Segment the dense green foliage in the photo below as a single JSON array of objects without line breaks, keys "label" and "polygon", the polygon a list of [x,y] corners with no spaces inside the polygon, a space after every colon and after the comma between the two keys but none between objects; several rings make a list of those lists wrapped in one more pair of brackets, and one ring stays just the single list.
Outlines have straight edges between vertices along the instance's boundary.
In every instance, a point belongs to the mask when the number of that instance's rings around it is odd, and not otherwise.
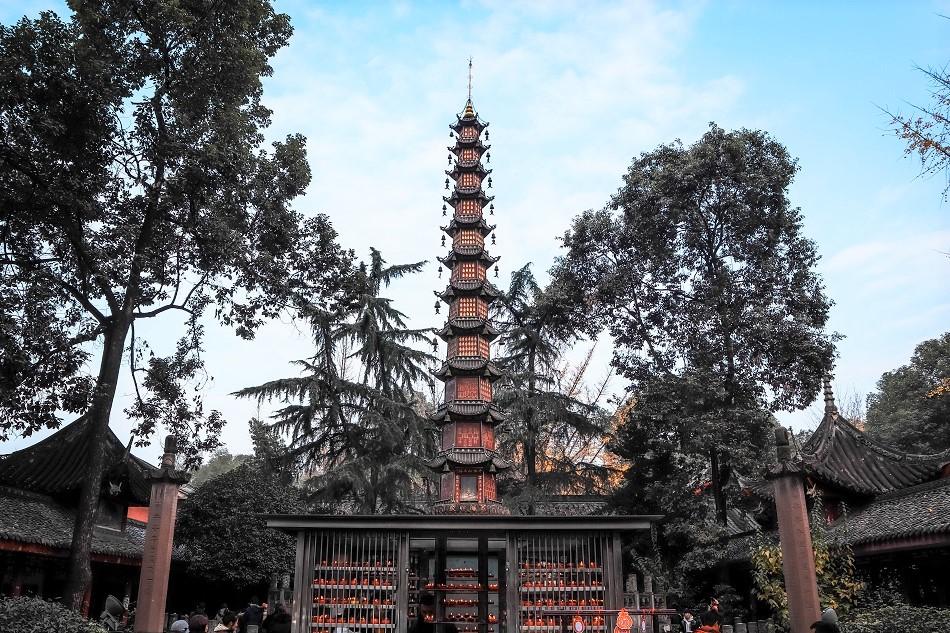
[{"label": "dense green foliage", "polygon": [[213,479],[240,466],[249,460],[252,457],[248,455],[232,455],[224,449],[218,449],[192,474],[189,484],[192,488],[196,488]]},{"label": "dense green foliage", "polygon": [[[125,413],[138,423],[133,433],[140,444],[147,442],[159,423],[178,436],[187,465],[217,445],[222,416],[205,410],[200,395],[189,384],[204,379],[202,355],[203,317],[207,311],[242,337],[251,337],[262,320],[302,301],[333,303],[344,287],[349,261],[335,243],[336,235],[325,216],[306,218],[290,206],[310,182],[304,139],[295,134],[264,149],[262,130],[269,125],[270,111],[261,103],[262,77],[272,74],[269,59],[288,42],[291,32],[288,16],[276,13],[268,0],[195,1],[123,0],[90,3],[73,0],[68,21],[48,12],[0,29],[0,332],[0,437],[59,425],[58,411],[85,414],[93,423],[92,453],[77,516],[67,600],[78,607],[89,577],[89,546],[105,457],[103,448],[120,371],[126,353],[137,397]],[[178,345],[150,347],[134,324],[167,313],[182,317]],[[85,376],[86,363],[97,368],[95,377]]]},{"label": "dense green foliage", "polygon": [[183,549],[191,572],[211,581],[229,584],[237,589],[269,583],[273,574],[289,573],[293,570],[295,543],[293,536],[267,528],[261,515],[271,513],[295,513],[304,511],[305,507],[299,490],[282,482],[279,474],[267,472],[259,461],[244,464],[210,480],[181,502],[176,527],[176,545]]},{"label": "dense green foliage", "polygon": [[945,631],[950,629],[950,610],[927,607],[918,607],[906,605],[890,605],[876,608],[860,609],[851,613],[849,618],[841,621],[840,625],[842,633],[890,633],[899,631],[901,633],[933,633]]},{"label": "dense green foliage", "polygon": [[570,313],[563,304],[555,286],[541,289],[530,270],[530,264],[512,273],[510,285],[493,306],[493,323],[500,332],[496,362],[505,372],[505,377],[495,386],[495,401],[507,414],[506,423],[499,430],[499,447],[504,455],[513,457],[522,471],[524,484],[508,490],[508,495],[527,501],[528,511],[533,511],[531,501],[544,494],[591,493],[605,483],[608,472],[597,454],[598,440],[608,432],[609,416],[596,402],[583,401],[580,386],[584,372],[566,375],[564,357],[566,345],[577,340],[577,329],[566,318]]},{"label": "dense green foliage", "polygon": [[[866,586],[856,575],[853,552],[849,546],[834,539],[829,533],[821,497],[815,494],[810,515],[810,525],[820,605],[834,609],[840,617],[846,617],[864,592]],[[782,553],[780,544],[760,538],[753,545],[750,558],[753,566],[752,572],[758,597],[769,604],[780,622],[788,625],[788,602],[782,565]]]},{"label": "dense green foliage", "polygon": [[945,393],[939,388],[950,376],[950,331],[934,339],[924,341],[917,345],[909,364],[883,374],[877,383],[877,390],[868,396],[866,430],[869,435],[891,446],[914,453],[933,453],[950,449],[950,393]]},{"label": "dense green foliage", "polygon": [[[565,288],[573,288],[573,308],[588,315],[593,328],[605,324],[616,341],[613,364],[632,382],[634,425],[641,416],[668,423],[667,439],[684,455],[706,456],[708,473],[694,472],[697,487],[709,481],[719,523],[725,524],[727,485],[732,472],[762,461],[771,420],[766,411],[806,407],[817,393],[821,376],[831,365],[833,342],[823,331],[831,304],[814,269],[818,257],[814,243],[801,234],[801,211],[790,204],[786,193],[798,166],[783,146],[763,132],[746,130],[728,132],[713,125],[694,145],[666,144],[634,161],[607,209],[581,213],[563,239],[567,251],[554,272]],[[619,441],[618,452],[636,468],[642,456]]]},{"label": "dense green foliage", "polygon": [[49,633],[54,631],[58,633],[105,633],[106,629],[93,622],[89,622],[76,613],[67,609],[59,604],[32,597],[0,597],[0,632],[21,633]]},{"label": "dense green foliage", "polygon": [[277,400],[286,404],[274,414],[274,429],[290,434],[289,457],[298,460],[312,476],[304,483],[316,502],[332,502],[335,511],[356,511],[369,514],[407,509],[413,496],[424,487],[425,459],[434,453],[435,431],[425,418],[425,409],[416,388],[430,380],[428,373],[434,358],[416,347],[430,344],[431,331],[406,328],[405,315],[392,306],[392,300],[380,294],[392,281],[420,270],[423,263],[387,266],[379,251],[372,249],[369,263],[362,266],[355,300],[332,311],[315,307],[307,313],[316,348],[312,357],[294,363],[304,371],[302,376],[280,379],[241,390],[236,395],[263,401]]}]

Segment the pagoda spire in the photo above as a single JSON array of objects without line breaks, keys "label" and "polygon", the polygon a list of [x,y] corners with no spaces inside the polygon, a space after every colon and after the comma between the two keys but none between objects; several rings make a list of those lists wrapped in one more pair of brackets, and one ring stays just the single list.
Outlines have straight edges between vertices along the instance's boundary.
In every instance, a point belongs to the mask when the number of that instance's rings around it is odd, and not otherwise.
[{"label": "pagoda spire", "polygon": [[450,168],[446,170],[446,189],[454,181],[451,193],[442,199],[453,208],[452,220],[440,229],[452,240],[448,253],[438,261],[450,271],[449,283],[443,292],[437,293],[436,310],[442,301],[448,305],[447,321],[438,334],[447,344],[445,361],[434,375],[445,383],[444,399],[432,418],[441,428],[441,449],[427,465],[441,476],[440,496],[432,509],[436,513],[506,514],[508,510],[497,498],[496,473],[510,466],[496,451],[496,427],[505,417],[493,404],[493,384],[502,374],[491,360],[491,343],[498,333],[492,326],[488,314],[489,306],[500,294],[488,281],[488,272],[497,261],[485,248],[485,239],[496,227],[485,223],[484,212],[493,213],[492,197],[487,195],[482,186],[486,179],[489,187],[491,170],[484,167],[481,157],[488,155],[489,146],[481,140],[483,131],[486,140],[488,123],[480,120],[471,102],[471,61],[469,65],[468,97],[463,111],[450,126],[455,143],[449,147]]}]

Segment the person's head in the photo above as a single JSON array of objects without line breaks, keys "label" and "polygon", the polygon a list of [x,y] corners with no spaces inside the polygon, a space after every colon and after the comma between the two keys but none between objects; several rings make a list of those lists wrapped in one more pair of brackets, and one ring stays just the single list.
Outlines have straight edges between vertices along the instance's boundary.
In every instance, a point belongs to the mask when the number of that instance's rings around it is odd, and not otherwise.
[{"label": "person's head", "polygon": [[700,622],[703,626],[716,624],[717,620],[716,614],[712,611],[706,611],[701,615]]},{"label": "person's head", "polygon": [[719,611],[719,602],[716,598],[712,598],[710,601],[710,611],[714,611],[715,612]]},{"label": "person's head", "polygon": [[828,624],[838,624],[838,617],[835,610],[829,607],[822,612],[821,621]]},{"label": "person's head", "polygon": [[223,616],[220,623],[227,627],[229,630],[233,630],[237,619],[235,615],[229,612]]},{"label": "person's head", "polygon": [[693,615],[691,611],[689,609],[685,610],[683,615],[684,619],[690,620],[693,619]]},{"label": "person's head", "polygon": [[207,617],[201,614],[197,614],[192,616],[189,622],[189,633],[206,633],[207,631],[209,621]]},{"label": "person's head", "polygon": [[258,605],[259,603],[259,599],[257,595],[252,595],[251,599],[249,604],[254,605]]},{"label": "person's head", "polygon": [[426,619],[426,616],[430,616],[434,615],[435,609],[435,595],[429,592],[423,592],[420,597],[420,608],[419,610],[420,618]]}]

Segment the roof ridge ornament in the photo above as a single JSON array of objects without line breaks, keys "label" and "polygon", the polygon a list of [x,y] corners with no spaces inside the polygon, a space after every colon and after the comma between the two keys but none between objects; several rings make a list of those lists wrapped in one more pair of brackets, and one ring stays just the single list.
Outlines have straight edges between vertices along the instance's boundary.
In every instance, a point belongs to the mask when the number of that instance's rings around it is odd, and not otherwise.
[{"label": "roof ridge ornament", "polygon": [[834,393],[832,388],[831,379],[832,377],[830,373],[826,373],[823,377],[824,406],[825,414],[838,415],[840,414],[836,405]]}]

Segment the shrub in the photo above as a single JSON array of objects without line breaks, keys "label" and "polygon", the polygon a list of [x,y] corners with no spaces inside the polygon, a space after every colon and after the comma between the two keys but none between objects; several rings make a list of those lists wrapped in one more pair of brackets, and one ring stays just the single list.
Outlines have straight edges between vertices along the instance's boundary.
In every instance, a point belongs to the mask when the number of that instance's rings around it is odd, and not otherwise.
[{"label": "shrub", "polygon": [[915,607],[907,605],[890,605],[871,609],[856,609],[851,612],[846,621],[841,622],[842,633],[891,633],[897,631],[904,633],[931,633],[950,629],[950,610],[927,607]]},{"label": "shrub", "polygon": [[0,597],[0,632],[5,633],[76,633],[105,633],[105,629],[96,623],[85,620],[78,614],[57,603],[31,597]]}]

